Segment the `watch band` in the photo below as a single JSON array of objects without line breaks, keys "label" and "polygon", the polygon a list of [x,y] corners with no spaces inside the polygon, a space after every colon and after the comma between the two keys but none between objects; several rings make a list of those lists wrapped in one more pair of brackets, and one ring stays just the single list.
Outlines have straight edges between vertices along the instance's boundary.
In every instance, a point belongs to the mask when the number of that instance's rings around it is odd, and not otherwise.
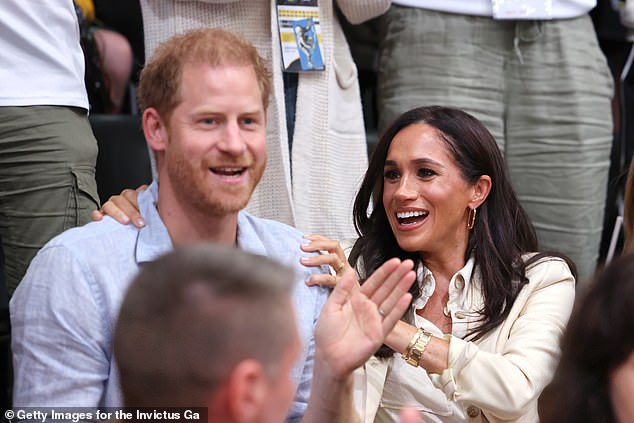
[{"label": "watch band", "polygon": [[407,363],[415,367],[419,366],[422,355],[431,339],[432,335],[430,332],[425,330],[426,329],[419,328],[415,335],[412,337],[403,357]]}]

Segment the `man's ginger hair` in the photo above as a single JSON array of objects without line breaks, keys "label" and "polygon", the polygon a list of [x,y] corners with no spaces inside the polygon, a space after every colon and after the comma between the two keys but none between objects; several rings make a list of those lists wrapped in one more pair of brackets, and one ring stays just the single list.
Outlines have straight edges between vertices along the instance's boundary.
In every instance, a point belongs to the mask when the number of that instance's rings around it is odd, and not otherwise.
[{"label": "man's ginger hair", "polygon": [[204,28],[173,36],[159,45],[150,59],[146,64],[140,75],[140,80],[137,92],[139,106],[142,111],[150,107],[157,110],[162,119],[168,121],[170,116],[174,109],[182,101],[180,91],[183,69],[185,64],[198,64],[209,65],[213,67],[234,66],[251,66],[254,70],[260,90],[265,111],[268,106],[271,89],[271,73],[265,65],[264,59],[260,56],[252,44],[241,37],[221,29],[213,28]]}]

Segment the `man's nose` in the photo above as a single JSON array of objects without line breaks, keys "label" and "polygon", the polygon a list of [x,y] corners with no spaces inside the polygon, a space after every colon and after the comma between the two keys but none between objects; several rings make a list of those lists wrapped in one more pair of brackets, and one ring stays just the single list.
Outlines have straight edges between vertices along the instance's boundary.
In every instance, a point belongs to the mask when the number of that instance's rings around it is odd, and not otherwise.
[{"label": "man's nose", "polygon": [[238,122],[228,122],[225,126],[222,136],[222,140],[219,144],[219,148],[224,152],[228,154],[236,156],[240,155],[244,152],[246,148],[246,144],[243,138]]}]

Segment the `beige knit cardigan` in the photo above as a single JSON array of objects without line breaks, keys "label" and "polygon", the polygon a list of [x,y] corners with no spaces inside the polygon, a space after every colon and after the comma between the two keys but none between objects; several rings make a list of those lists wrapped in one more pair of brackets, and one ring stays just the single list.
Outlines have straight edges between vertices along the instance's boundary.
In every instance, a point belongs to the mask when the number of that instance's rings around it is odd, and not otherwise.
[{"label": "beige knit cardigan", "polygon": [[[323,41],[322,51],[326,66],[326,71],[299,75],[295,129],[291,159],[289,152],[286,126],[280,45],[275,4],[275,0],[192,1],[174,0],[141,0],[144,25],[146,57],[150,57],[157,44],[174,34],[198,27],[217,26],[239,34],[251,41],[273,70],[274,88],[268,111],[267,143],[268,159],[266,171],[249,204],[247,210],[260,217],[270,218],[295,226],[305,232],[318,233],[337,239],[355,237],[352,221],[352,208],[353,200],[367,166],[366,142],[356,69],[345,38],[333,10],[333,0],[319,0],[320,21]],[[359,23],[383,13],[389,7],[389,0],[337,0],[340,9],[351,23]]]}]

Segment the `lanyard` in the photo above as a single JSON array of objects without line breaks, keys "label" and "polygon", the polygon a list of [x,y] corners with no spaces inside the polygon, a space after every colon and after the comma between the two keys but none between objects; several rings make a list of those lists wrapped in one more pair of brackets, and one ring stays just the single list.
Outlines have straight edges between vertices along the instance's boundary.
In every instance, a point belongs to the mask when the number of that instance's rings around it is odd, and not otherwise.
[{"label": "lanyard", "polygon": [[283,71],[288,72],[323,71],[325,68],[321,45],[321,31],[319,13],[318,0],[277,0],[277,9],[279,36],[281,44]]}]

